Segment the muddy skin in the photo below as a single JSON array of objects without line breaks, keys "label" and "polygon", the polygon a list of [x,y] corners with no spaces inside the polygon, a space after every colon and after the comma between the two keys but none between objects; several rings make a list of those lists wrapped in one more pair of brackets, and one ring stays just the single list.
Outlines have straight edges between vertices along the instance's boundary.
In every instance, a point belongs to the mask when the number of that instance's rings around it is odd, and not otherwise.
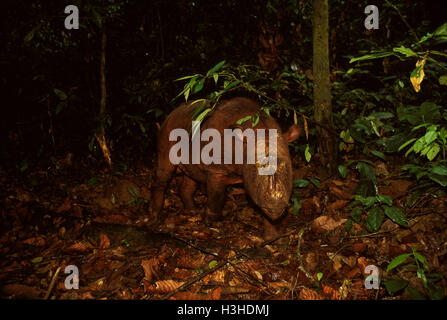
[{"label": "muddy skin", "polygon": [[[252,129],[277,129],[277,163],[276,172],[272,175],[260,175],[258,171],[259,163],[247,165],[246,156],[242,164],[223,164],[224,148],[224,142],[222,137],[221,164],[190,164],[178,164],[184,176],[180,194],[186,210],[194,209],[193,196],[199,183],[206,184],[207,200],[205,215],[207,219],[212,220],[220,219],[226,196],[225,192],[228,185],[239,183],[243,183],[246,192],[256,204],[269,219],[264,216],[264,239],[270,239],[278,235],[278,228],[273,224],[281,218],[286,210],[292,191],[293,178],[291,162],[288,146],[288,142],[292,142],[299,137],[301,130],[298,126],[291,126],[288,131],[283,133],[275,119],[267,116],[256,102],[247,98],[238,97],[221,102],[201,123],[200,131],[210,128],[217,129],[223,138],[225,129],[232,129],[237,127],[243,130],[252,127],[252,120],[247,121],[238,126],[236,122],[240,119],[250,115],[260,114],[259,123]],[[172,111],[160,128],[157,143],[157,149],[158,155],[156,169],[156,174],[152,189],[152,218],[157,220],[164,203],[164,192],[177,166],[171,163],[169,156],[170,148],[178,142],[168,140],[171,130],[182,128],[191,133],[192,115],[199,104],[182,104]],[[264,144],[268,150],[269,136],[266,132]],[[201,148],[210,142],[201,142]],[[247,143],[244,139],[244,156]]]}]

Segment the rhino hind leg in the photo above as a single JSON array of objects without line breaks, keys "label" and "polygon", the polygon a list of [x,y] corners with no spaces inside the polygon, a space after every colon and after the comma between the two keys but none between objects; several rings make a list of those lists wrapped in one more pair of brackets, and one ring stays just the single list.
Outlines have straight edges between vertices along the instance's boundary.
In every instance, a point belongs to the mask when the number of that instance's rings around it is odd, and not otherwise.
[{"label": "rhino hind leg", "polygon": [[152,196],[151,213],[154,223],[158,221],[160,211],[163,209],[164,201],[164,196],[165,190],[169,183],[176,168],[170,161],[163,161],[159,154],[158,164],[157,164],[155,177],[154,181],[152,185]]},{"label": "rhino hind leg", "polygon": [[210,175],[207,179],[207,194],[208,200],[207,198],[206,213],[206,219],[213,220],[213,221],[222,219],[222,210],[225,203],[225,194],[227,184],[218,177],[214,175]]},{"label": "rhino hind leg", "polygon": [[194,199],[193,199],[195,192],[197,188],[197,183],[192,179],[185,175],[184,174],[180,189],[180,194],[185,210],[191,210],[195,208]]}]

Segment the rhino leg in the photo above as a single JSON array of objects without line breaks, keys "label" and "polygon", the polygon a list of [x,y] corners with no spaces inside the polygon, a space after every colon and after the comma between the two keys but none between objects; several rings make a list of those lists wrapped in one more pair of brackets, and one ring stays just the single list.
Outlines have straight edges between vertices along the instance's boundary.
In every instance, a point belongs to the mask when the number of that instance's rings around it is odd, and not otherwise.
[{"label": "rhino leg", "polygon": [[192,179],[185,175],[183,177],[182,185],[181,183],[180,195],[184,205],[185,210],[190,210],[194,209],[195,206],[193,197],[197,188],[197,183]]},{"label": "rhino leg", "polygon": [[212,174],[207,177],[207,194],[208,200],[207,198],[206,213],[206,218],[210,220],[220,220],[222,217],[222,211],[225,201],[225,194],[227,183],[217,175]]},{"label": "rhino leg", "polygon": [[164,196],[165,190],[171,179],[176,167],[168,160],[166,161],[159,155],[156,169],[156,173],[154,181],[152,187],[152,203],[151,207],[152,213],[152,217],[155,221],[158,221],[160,211],[163,209],[164,201]]}]

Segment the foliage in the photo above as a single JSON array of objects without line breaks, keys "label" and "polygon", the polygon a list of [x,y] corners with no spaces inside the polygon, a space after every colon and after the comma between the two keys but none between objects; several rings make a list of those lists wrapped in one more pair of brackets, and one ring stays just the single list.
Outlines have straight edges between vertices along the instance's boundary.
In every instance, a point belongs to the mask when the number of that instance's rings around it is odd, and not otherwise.
[{"label": "foliage", "polygon": [[[394,258],[388,265],[386,271],[389,275],[392,270],[398,268],[403,270],[404,269],[411,271],[416,270],[417,278],[421,279],[424,287],[429,298],[433,300],[439,300],[443,298],[445,289],[435,285],[443,278],[442,274],[429,273],[429,268],[426,262],[426,258],[417,252],[416,248],[412,248],[412,252],[400,255]],[[409,281],[405,280],[387,277],[389,278],[383,283],[389,294],[393,294],[404,289],[408,291],[411,299],[418,300],[425,300],[426,298],[425,294],[413,287],[409,285]],[[412,260],[409,263],[408,260]]]}]

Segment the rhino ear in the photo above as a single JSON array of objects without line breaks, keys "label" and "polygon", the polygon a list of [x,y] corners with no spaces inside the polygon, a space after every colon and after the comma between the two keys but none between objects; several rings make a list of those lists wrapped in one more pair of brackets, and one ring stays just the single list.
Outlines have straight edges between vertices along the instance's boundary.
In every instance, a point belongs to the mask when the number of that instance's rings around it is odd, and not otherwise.
[{"label": "rhino ear", "polygon": [[296,125],[292,125],[287,132],[285,132],[284,136],[286,139],[288,143],[292,142],[299,138],[299,137],[301,133],[301,127],[300,127]]}]

